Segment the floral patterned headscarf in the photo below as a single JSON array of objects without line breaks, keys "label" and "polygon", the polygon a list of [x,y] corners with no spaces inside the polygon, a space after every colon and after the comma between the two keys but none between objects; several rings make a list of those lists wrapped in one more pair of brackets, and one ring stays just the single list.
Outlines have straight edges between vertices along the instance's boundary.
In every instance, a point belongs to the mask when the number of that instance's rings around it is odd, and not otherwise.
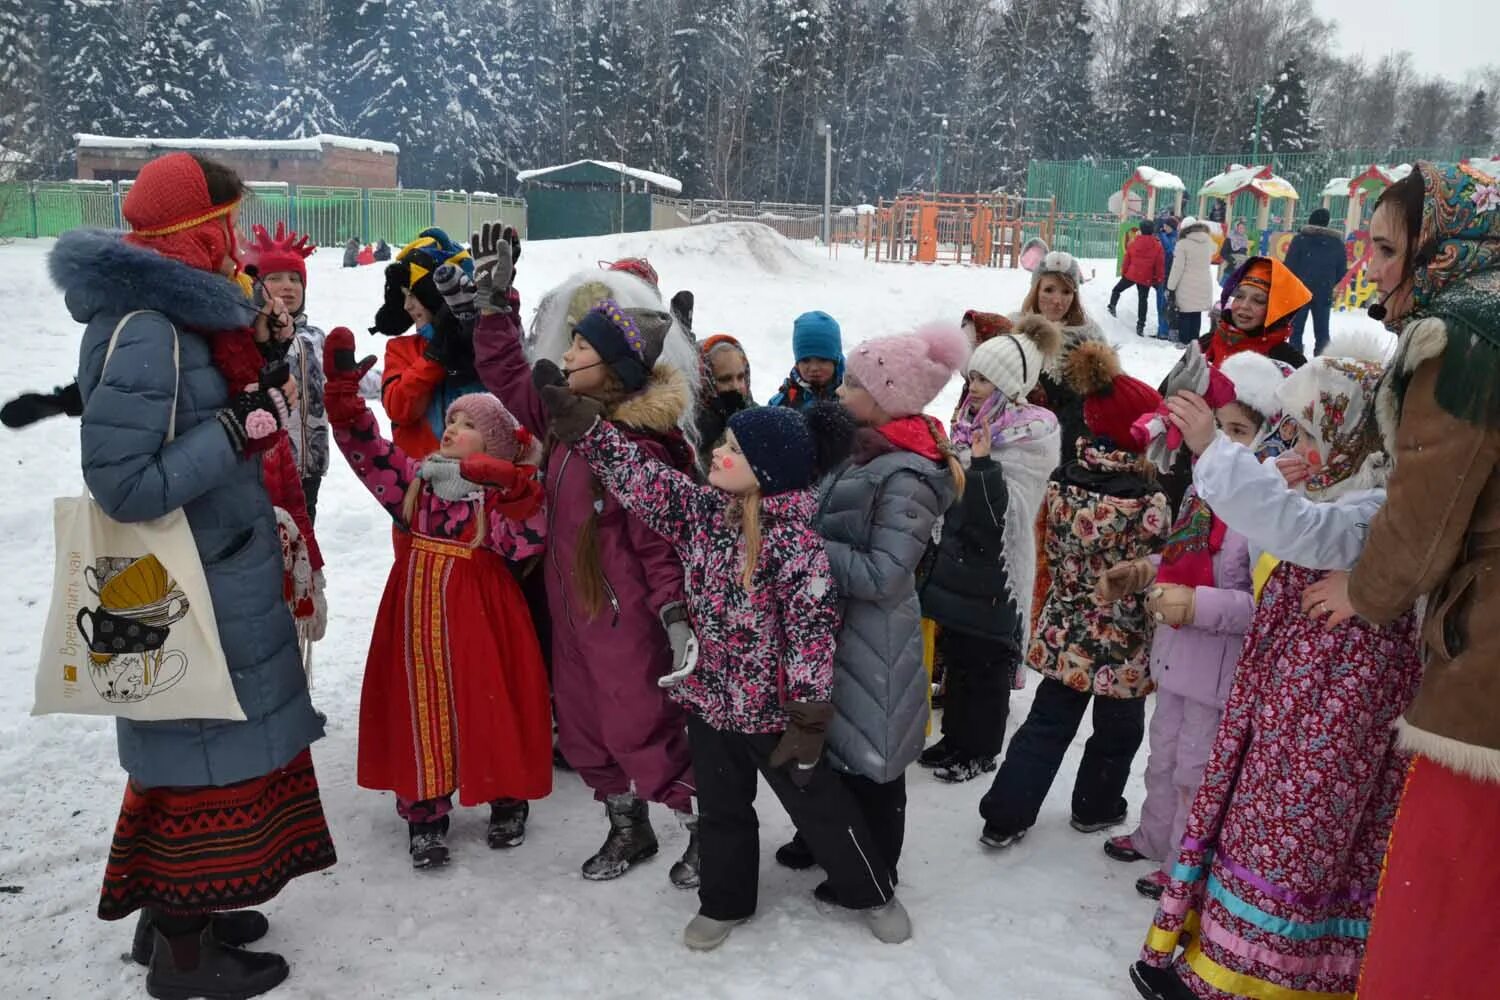
[{"label": "floral patterned headscarf", "polygon": [[1314,440],[1322,462],[1304,486],[1309,497],[1318,501],[1329,501],[1348,491],[1382,486],[1388,476],[1390,462],[1385,455],[1375,416],[1375,393],[1385,367],[1381,362],[1325,356],[1315,358],[1288,378],[1276,394],[1284,416],[1282,436],[1295,435],[1285,422],[1293,422]]}]

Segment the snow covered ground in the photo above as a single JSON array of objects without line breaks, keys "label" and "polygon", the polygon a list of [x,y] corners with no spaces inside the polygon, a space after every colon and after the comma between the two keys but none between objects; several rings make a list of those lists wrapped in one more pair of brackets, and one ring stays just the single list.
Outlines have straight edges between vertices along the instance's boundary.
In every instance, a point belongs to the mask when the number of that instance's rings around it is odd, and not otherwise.
[{"label": "snow covered ground", "polygon": [[[438,874],[414,874],[391,799],[354,784],[358,696],[371,621],[391,558],[386,518],[337,456],[320,501],[319,538],[329,563],[331,625],[314,658],[314,698],[329,719],[328,736],[313,750],[341,863],[326,873],[297,881],[269,907],[273,928],[264,945],[289,957],[293,978],[273,995],[286,998],[476,996],[531,998],[973,998],[1100,1000],[1135,996],[1123,973],[1142,943],[1153,909],[1131,886],[1148,866],[1121,866],[1101,854],[1102,835],[1081,836],[1067,826],[1071,777],[1090,727],[1086,721],[1030,838],[1002,855],[979,848],[977,805],[988,781],[945,787],[913,767],[901,894],[914,919],[915,939],[899,947],[883,946],[850,914],[824,912],[810,895],[818,873],[789,873],[770,854],[792,831],[771,794],[761,795],[763,858],[759,915],[716,953],[695,956],[679,943],[696,897],[670,888],[665,872],[687,837],[661,808],[652,811],[664,847],[659,858],[614,884],[586,884],[576,869],[605,836],[604,816],[575,775],[560,774],[552,798],[534,805],[528,843],[513,852],[493,853],[484,846],[484,810],[460,811],[451,837],[455,863]],[[29,718],[35,664],[52,575],[51,498],[80,491],[77,423],[58,418],[0,439],[0,577],[11,582],[0,602],[0,912],[0,962],[15,997],[104,998],[144,996],[141,971],[123,960],[131,928],[94,917],[100,878],[123,787],[110,721],[69,717]],[[847,345],[935,318],[957,320],[967,307],[1009,312],[1019,307],[1030,278],[1024,272],[866,263],[848,249],[838,261],[750,224],[730,224],[685,230],[526,244],[517,283],[528,306],[567,274],[624,255],[648,255],[667,291],[694,290],[698,332],[732,332],[750,349],[756,398],[767,399],[789,367],[791,322],[804,309],[822,308],[841,320]],[[9,307],[0,398],[71,381],[79,333],[44,271],[49,240],[0,246],[0,299]],[[379,354],[381,339],[363,333],[381,297],[381,269],[341,270],[338,251],[325,250],[310,260],[309,313],[315,324],[356,328],[364,348]],[[1114,271],[1110,261],[1087,261],[1084,303],[1121,345],[1126,369],[1155,385],[1177,356],[1171,347],[1134,338],[1131,304],[1113,321],[1104,310]],[[1026,717],[1037,680],[1011,698],[1011,731]],[[956,379],[932,410],[947,418],[959,390]],[[1144,748],[1127,796],[1139,805]],[[1335,317],[1335,328],[1369,323],[1361,317]]]}]

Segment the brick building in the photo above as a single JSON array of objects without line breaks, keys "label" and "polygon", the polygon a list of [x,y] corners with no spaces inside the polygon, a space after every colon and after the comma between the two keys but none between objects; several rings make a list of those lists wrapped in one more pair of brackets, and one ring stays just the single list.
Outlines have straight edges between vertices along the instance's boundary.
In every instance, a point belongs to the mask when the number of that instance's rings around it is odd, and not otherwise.
[{"label": "brick building", "polygon": [[77,179],[115,181],[133,179],[146,162],[169,151],[182,150],[200,154],[233,167],[246,181],[274,181],[296,185],[397,188],[399,148],[391,143],[326,134],[298,140],[194,139],[135,138],[77,134],[76,171]]}]

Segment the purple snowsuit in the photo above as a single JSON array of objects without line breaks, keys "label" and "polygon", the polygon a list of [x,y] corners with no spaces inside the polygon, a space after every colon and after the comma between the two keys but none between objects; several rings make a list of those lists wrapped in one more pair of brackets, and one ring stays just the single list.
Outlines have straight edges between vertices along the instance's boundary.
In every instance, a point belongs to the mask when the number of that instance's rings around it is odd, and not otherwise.
[{"label": "purple snowsuit", "polygon": [[1146,857],[1162,862],[1162,871],[1171,873],[1191,807],[1205,770],[1253,613],[1250,555],[1245,537],[1229,528],[1213,561],[1215,587],[1196,587],[1194,621],[1189,627],[1158,626],[1153,639],[1150,672],[1156,683],[1156,703],[1149,731],[1149,755],[1145,777],[1147,793],[1137,830],[1130,834],[1131,844]]},{"label": "purple snowsuit", "polygon": [[[695,788],[683,712],[655,682],[671,669],[672,651],[658,616],[663,606],[684,600],[684,569],[671,544],[630,513],[597,482],[586,461],[571,448],[555,443],[546,462],[545,485],[549,513],[548,550],[544,558],[548,604],[552,621],[552,677],[561,752],[601,801],[611,795],[634,791],[639,797],[688,813]],[[482,382],[532,434],[545,439],[548,421],[522,348],[517,300],[510,312],[480,316],[474,330],[475,363]],[[668,366],[658,365],[645,388],[616,405],[609,416],[631,441],[657,461],[691,470],[692,453],[675,425],[692,400],[686,378]],[[607,598],[601,613],[591,619],[579,603],[573,573],[580,531],[591,514],[597,516],[595,535]]]}]

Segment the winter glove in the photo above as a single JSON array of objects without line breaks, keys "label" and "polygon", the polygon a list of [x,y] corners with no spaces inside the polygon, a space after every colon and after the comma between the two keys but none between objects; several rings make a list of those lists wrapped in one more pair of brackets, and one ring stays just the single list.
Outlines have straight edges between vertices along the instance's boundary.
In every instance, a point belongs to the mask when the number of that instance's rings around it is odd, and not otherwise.
[{"label": "winter glove", "polygon": [[443,264],[433,274],[434,283],[453,316],[460,324],[471,328],[476,316],[475,300],[476,292],[474,281],[463,269],[451,264]]},{"label": "winter glove", "polygon": [[689,623],[686,607],[680,602],[674,602],[663,607],[660,614],[661,621],[667,632],[673,655],[672,671],[657,680],[659,687],[665,688],[674,686],[692,674],[696,666],[699,651],[696,637]]},{"label": "winter glove", "polygon": [[566,386],[567,380],[561,369],[553,362],[545,358],[536,362],[532,369],[532,381],[535,388],[540,391],[550,386]]},{"label": "winter glove", "polygon": [[537,480],[535,467],[497,459],[485,454],[476,454],[464,458],[460,464],[460,472],[464,479],[478,484],[491,493],[496,512],[508,518],[522,520],[534,514],[541,505],[543,495],[542,484]]},{"label": "winter glove", "polygon": [[418,468],[418,476],[426,481],[437,496],[446,501],[455,502],[468,498],[482,490],[482,485],[463,476],[460,460],[438,454],[429,455]]},{"label": "winter glove", "polygon": [[360,393],[360,380],[377,363],[373,354],[360,361],[355,361],[354,334],[346,327],[337,327],[328,334],[325,341],[323,362],[325,375],[324,403],[327,416],[333,426],[345,426],[353,422],[368,409]]},{"label": "winter glove", "polygon": [[248,386],[231,400],[229,407],[219,411],[216,415],[237,451],[247,455],[265,451],[275,444],[278,433],[288,420],[288,406],[282,389],[266,386],[267,375],[263,375],[261,384]]},{"label": "winter glove", "polygon": [[549,414],[549,430],[564,444],[573,444],[589,433],[605,413],[603,404],[589,397],[577,395],[564,386],[546,386],[541,391],[542,404]]},{"label": "winter glove", "polygon": [[405,297],[410,278],[410,267],[406,262],[398,261],[388,265],[385,272],[384,300],[375,317],[374,325],[369,328],[369,332],[392,336],[403,334],[411,327],[412,321],[405,309]]},{"label": "winter glove", "polygon": [[741,411],[748,408],[750,404],[746,397],[736,390],[727,390],[716,394],[707,404],[710,409],[721,417],[726,423],[728,418]]},{"label": "winter glove", "polygon": [[17,429],[56,415],[80,416],[82,412],[81,394],[76,381],[66,386],[60,387],[50,394],[26,393],[6,403],[0,410],[0,422],[7,427]]},{"label": "winter glove", "polygon": [[785,707],[788,717],[788,726],[769,759],[770,767],[777,768],[790,764],[789,775],[795,785],[804,789],[810,782],[822,755],[827,729],[834,715],[833,705],[828,702],[789,702]]},{"label": "winter glove", "polygon": [[689,290],[682,290],[675,294],[670,301],[670,309],[672,313],[686,330],[691,334],[695,299],[693,292]]},{"label": "winter glove", "polygon": [[448,375],[463,381],[476,381],[478,377],[474,373],[473,325],[463,323],[445,307],[433,320],[433,335],[424,350],[424,357],[442,366]]},{"label": "winter glove", "polygon": [[1105,601],[1114,602],[1144,591],[1155,579],[1157,570],[1148,559],[1141,558],[1117,564],[1107,569],[1096,585],[1096,591],[1099,598]]},{"label": "winter glove", "polygon": [[1196,588],[1177,584],[1166,584],[1153,587],[1149,592],[1146,603],[1146,609],[1156,623],[1169,625],[1174,627],[1191,624],[1195,616]]},{"label": "winter glove", "polygon": [[516,272],[515,266],[521,251],[519,237],[515,229],[498,221],[485,222],[480,231],[471,234],[471,253],[475,262],[476,303],[480,312],[487,314],[509,311],[509,294]]}]

